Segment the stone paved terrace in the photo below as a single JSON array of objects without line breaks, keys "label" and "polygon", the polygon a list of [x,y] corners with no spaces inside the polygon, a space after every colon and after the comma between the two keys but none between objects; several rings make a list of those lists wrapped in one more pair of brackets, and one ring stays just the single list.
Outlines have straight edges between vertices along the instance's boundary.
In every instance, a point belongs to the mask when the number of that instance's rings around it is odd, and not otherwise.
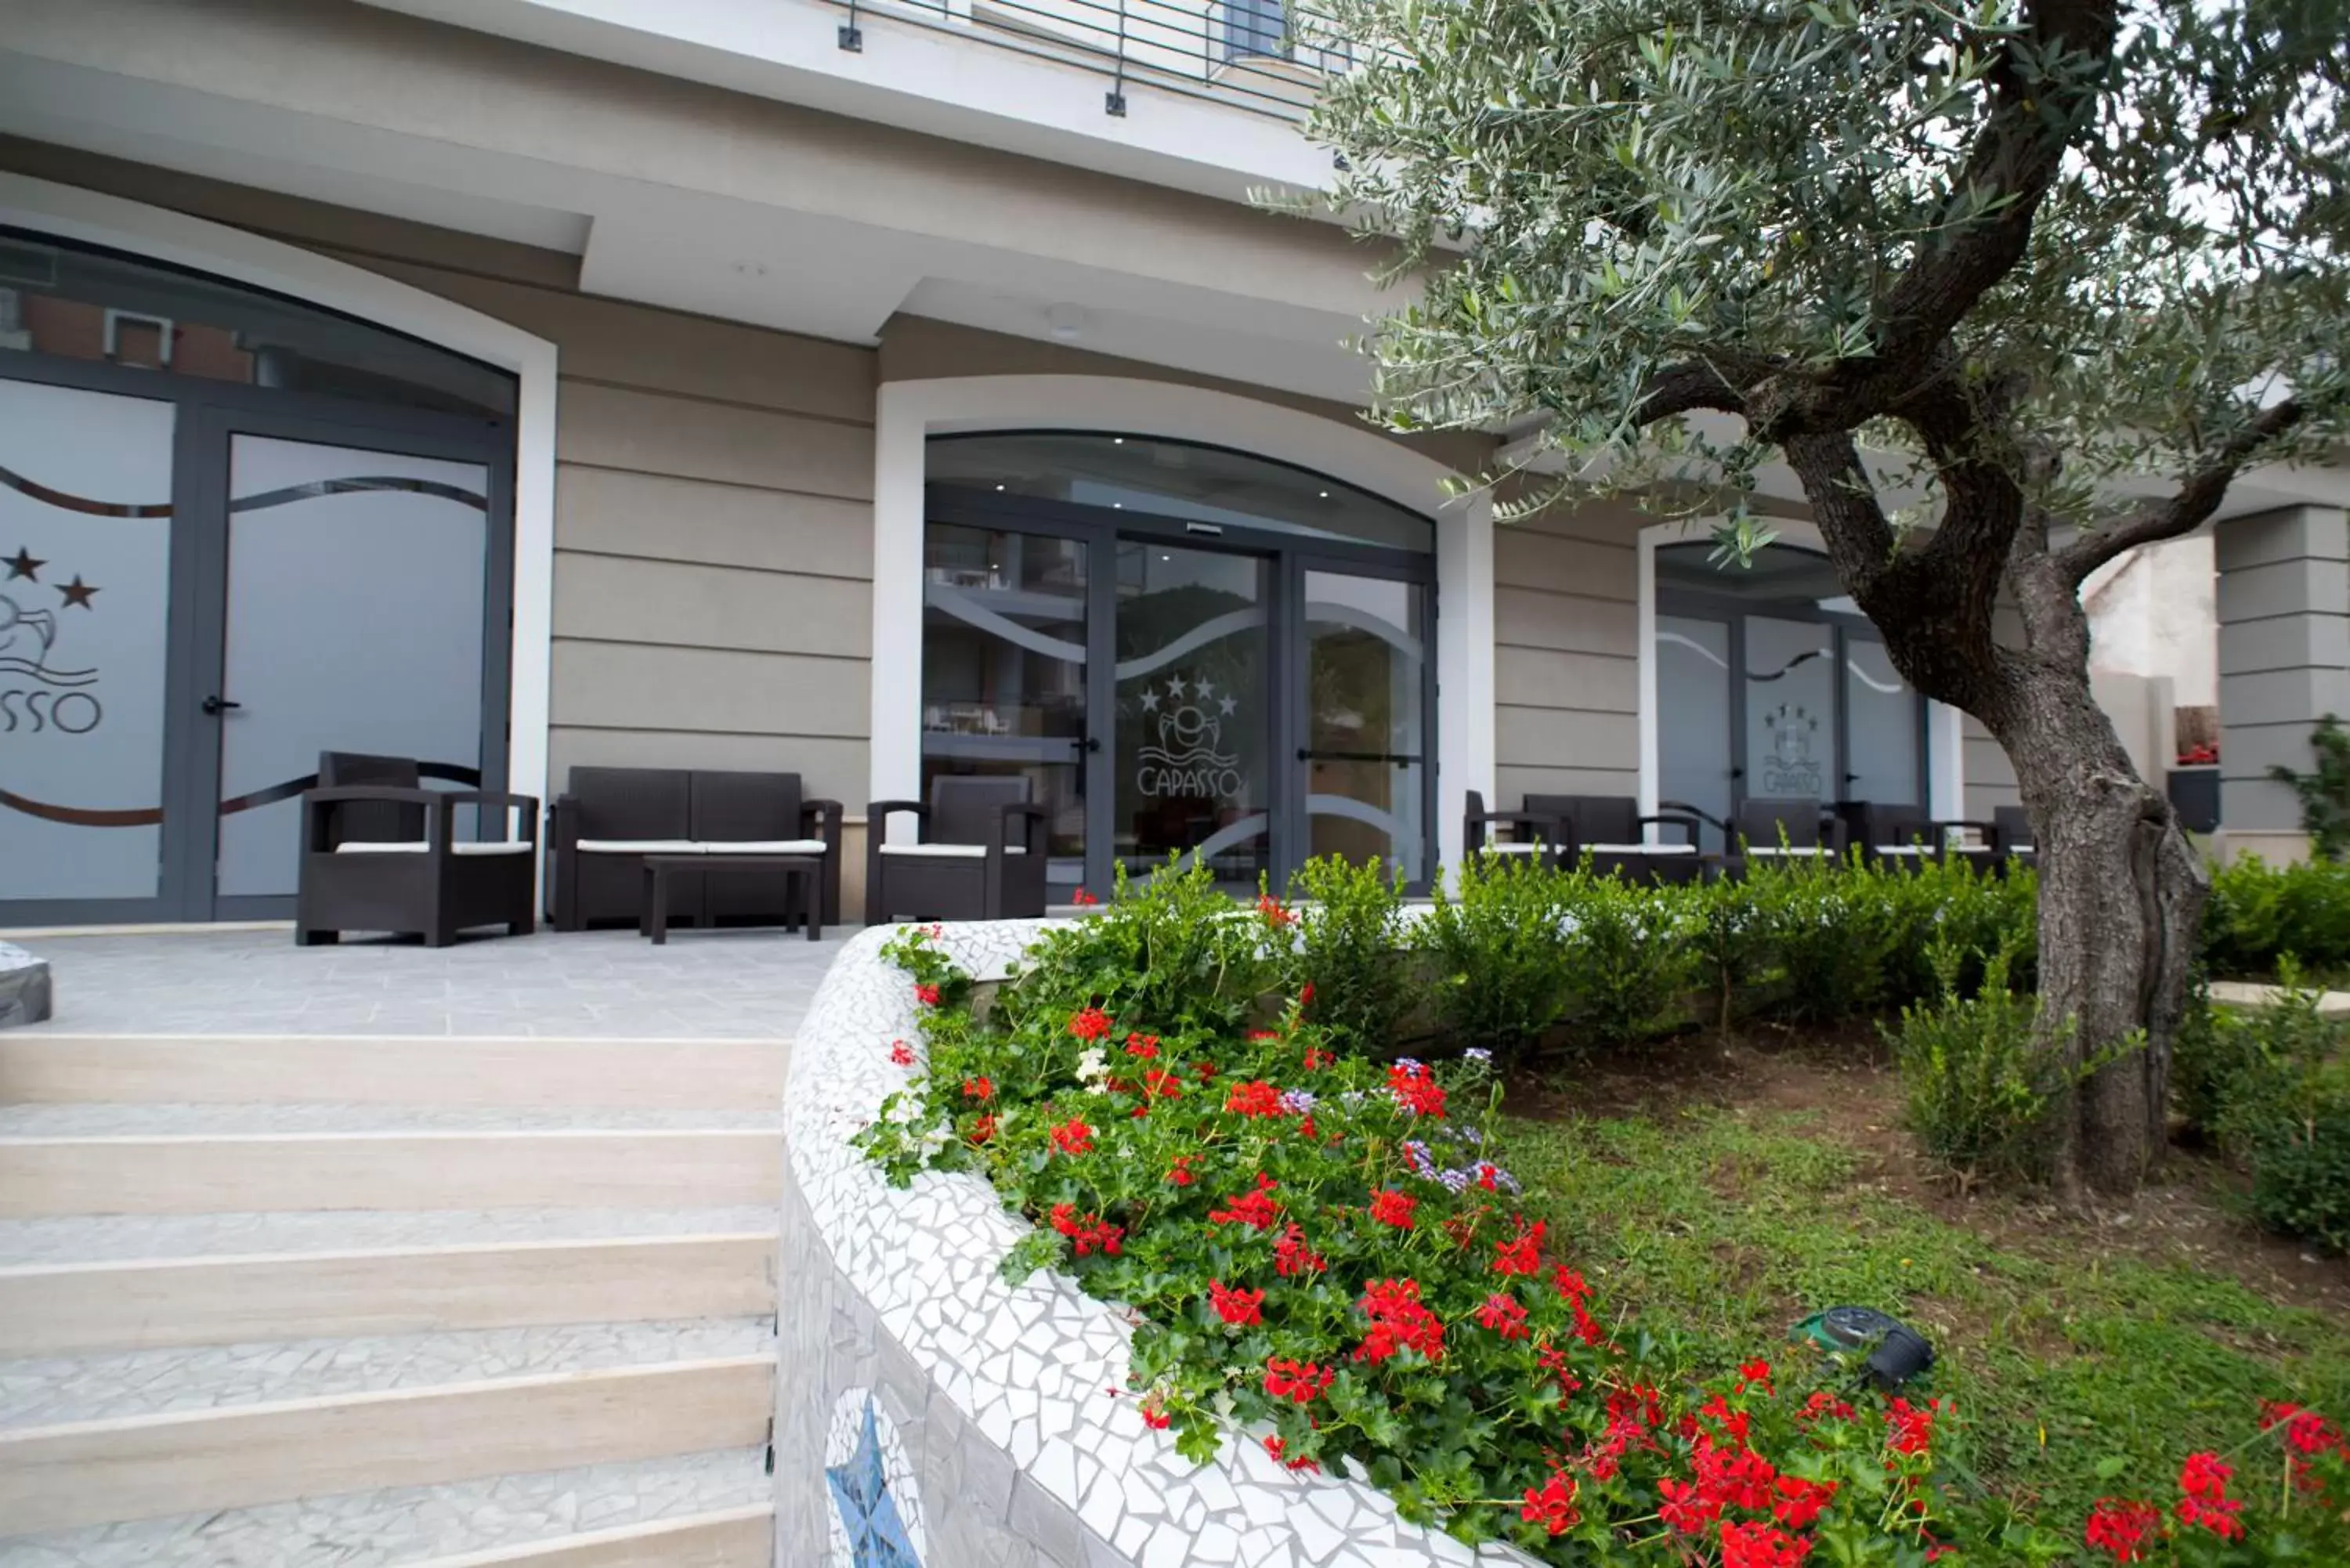
[{"label": "stone paved terrace", "polygon": [[24,938],[24,944],[52,963],[56,1015],[47,1028],[75,1033],[681,1039],[778,1038],[792,1034],[842,940],[858,928],[840,927],[818,942],[776,929],[672,929],[668,944],[656,947],[628,929],[470,940],[436,950],[411,941],[359,940],[330,947],[298,948],[288,929]]}]

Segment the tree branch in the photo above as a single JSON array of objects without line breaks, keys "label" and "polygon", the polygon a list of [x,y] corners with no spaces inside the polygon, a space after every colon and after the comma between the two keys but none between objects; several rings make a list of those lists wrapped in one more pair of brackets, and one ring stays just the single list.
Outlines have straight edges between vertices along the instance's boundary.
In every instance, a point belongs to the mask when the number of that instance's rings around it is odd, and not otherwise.
[{"label": "tree branch", "polygon": [[1895,561],[1896,539],[1850,432],[1833,431],[1792,436],[1782,442],[1783,452],[1797,475],[1839,578],[1866,611],[1877,588]]},{"label": "tree branch", "polygon": [[2135,546],[2182,535],[2197,528],[2217,510],[2235,477],[2266,445],[2286,433],[2309,412],[2298,398],[2288,398],[2263,410],[2184,480],[2174,496],[2085,534],[2056,554],[2056,563],[2068,586],[2074,589],[2095,570]]},{"label": "tree branch", "polygon": [[1746,389],[1731,379],[1725,362],[1745,378],[1768,370],[1755,355],[1710,354],[1661,369],[1652,374],[1630,413],[1631,423],[1641,428],[1678,415],[1700,410],[1743,415],[1747,412]]}]

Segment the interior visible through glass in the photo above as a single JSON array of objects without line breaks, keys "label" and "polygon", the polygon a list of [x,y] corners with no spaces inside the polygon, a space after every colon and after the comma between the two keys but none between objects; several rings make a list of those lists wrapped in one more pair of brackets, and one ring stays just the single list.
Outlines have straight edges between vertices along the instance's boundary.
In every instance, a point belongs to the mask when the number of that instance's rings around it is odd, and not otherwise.
[{"label": "interior visible through glass", "polygon": [[1383,858],[1415,881],[1425,875],[1428,761],[1425,721],[1426,591],[1419,583],[1310,570],[1305,576],[1308,854],[1341,855],[1352,862]]},{"label": "interior visible through glass", "polygon": [[924,794],[939,773],[1021,774],[1031,780],[1031,800],[1047,810],[1048,882],[1065,896],[1082,884],[1085,875],[1086,833],[1083,767],[1085,753],[1088,547],[1084,542],[1035,534],[933,523],[928,525],[924,570],[922,756]]}]

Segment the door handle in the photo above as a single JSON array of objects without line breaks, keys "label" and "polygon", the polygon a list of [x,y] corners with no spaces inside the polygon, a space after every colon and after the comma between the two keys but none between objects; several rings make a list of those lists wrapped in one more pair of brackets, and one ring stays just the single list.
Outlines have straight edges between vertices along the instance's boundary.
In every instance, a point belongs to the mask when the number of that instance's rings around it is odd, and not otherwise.
[{"label": "door handle", "polygon": [[201,703],[201,710],[206,716],[218,716],[228,711],[241,709],[242,702],[224,699],[215,694],[207,696]]},{"label": "door handle", "polygon": [[1088,735],[1083,742],[1083,750],[1089,753],[1098,753],[1102,748],[1102,743],[1098,737]]}]

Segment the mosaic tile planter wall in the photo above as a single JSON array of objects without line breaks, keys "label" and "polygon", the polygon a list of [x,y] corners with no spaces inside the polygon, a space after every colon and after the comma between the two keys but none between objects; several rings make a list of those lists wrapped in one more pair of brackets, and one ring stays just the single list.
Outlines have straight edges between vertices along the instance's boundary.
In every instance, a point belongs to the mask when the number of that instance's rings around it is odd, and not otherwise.
[{"label": "mosaic tile planter wall", "polygon": [[[1039,1274],[1017,1289],[1003,1283],[996,1264],[1025,1228],[978,1177],[931,1174],[893,1191],[847,1142],[907,1075],[888,1059],[894,1040],[920,1041],[910,982],[879,956],[888,927],[851,940],[823,983],[795,1040],[786,1093],[776,1422],[777,1563],[844,1568],[1404,1568],[1526,1563],[1507,1549],[1475,1550],[1401,1521],[1385,1496],[1360,1483],[1286,1472],[1251,1443],[1228,1443],[1214,1463],[1196,1467],[1178,1456],[1170,1437],[1146,1428],[1125,1386],[1129,1331],[1116,1311],[1056,1276]],[[943,947],[979,980],[999,978],[1042,925],[1017,921],[947,927]]]}]

